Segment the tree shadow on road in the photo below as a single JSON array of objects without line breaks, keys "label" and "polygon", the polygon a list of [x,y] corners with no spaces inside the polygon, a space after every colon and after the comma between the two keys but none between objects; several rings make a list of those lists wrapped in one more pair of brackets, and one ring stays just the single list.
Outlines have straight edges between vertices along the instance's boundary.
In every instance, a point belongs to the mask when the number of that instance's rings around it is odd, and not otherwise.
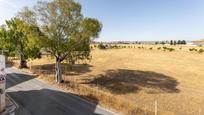
[{"label": "tree shadow on road", "polygon": [[28,81],[35,78],[34,77],[34,76],[26,74],[20,73],[8,73],[6,76],[6,80],[7,78],[6,83],[6,88],[9,88],[17,85],[24,82]]},{"label": "tree shadow on road", "polygon": [[176,79],[173,79],[175,78],[163,74],[150,71],[129,70],[125,69],[119,69],[117,70],[111,70],[105,71],[105,74],[101,74],[97,75],[93,80],[86,81],[88,80],[84,80],[86,84],[89,84],[94,86],[98,86],[103,89],[110,91],[112,93],[117,94],[136,93],[139,91],[143,90],[145,88],[151,90],[147,93],[177,93],[181,91],[178,88],[177,90],[177,85],[179,84]]},{"label": "tree shadow on road", "polygon": [[7,93],[18,103],[20,107],[17,112],[16,115],[30,115],[26,112],[32,113],[34,115],[80,115],[84,114],[89,115],[99,115],[106,114],[106,112],[102,112],[96,108],[98,101],[95,97],[95,103],[97,104],[91,104],[79,98],[78,99],[78,95],[74,95],[70,93],[66,93],[61,91],[46,89],[43,89],[39,90],[22,91],[12,92]]},{"label": "tree shadow on road", "polygon": [[[22,73],[15,73],[15,71],[12,72],[14,73],[8,73],[6,82],[7,94],[9,94],[17,103],[20,106],[16,114],[17,115],[69,115],[79,115],[83,114],[92,115],[102,115],[104,111],[98,110],[97,106],[98,104],[98,100],[95,96],[91,95],[78,95],[61,91],[43,88],[48,86],[44,84],[39,81],[35,80],[36,81],[29,81],[35,78],[34,76]],[[81,99],[82,98],[84,98],[92,101],[95,104],[88,103],[88,102]],[[30,82],[35,83],[35,85],[40,85],[34,88],[33,88],[31,84],[28,83]],[[38,88],[41,87],[39,90],[32,90]],[[27,82],[27,84],[21,84],[24,83]],[[12,90],[10,89],[8,88],[12,88]]]}]

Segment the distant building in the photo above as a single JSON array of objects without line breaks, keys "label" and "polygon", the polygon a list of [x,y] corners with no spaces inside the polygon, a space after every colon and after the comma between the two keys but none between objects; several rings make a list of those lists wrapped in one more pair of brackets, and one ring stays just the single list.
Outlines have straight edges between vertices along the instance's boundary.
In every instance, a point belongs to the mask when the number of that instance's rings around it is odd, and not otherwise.
[{"label": "distant building", "polygon": [[185,45],[195,46],[193,42],[187,42],[187,44]]},{"label": "distant building", "polygon": [[195,40],[197,41],[192,41],[192,43],[193,45],[202,46],[204,45],[204,40]]}]

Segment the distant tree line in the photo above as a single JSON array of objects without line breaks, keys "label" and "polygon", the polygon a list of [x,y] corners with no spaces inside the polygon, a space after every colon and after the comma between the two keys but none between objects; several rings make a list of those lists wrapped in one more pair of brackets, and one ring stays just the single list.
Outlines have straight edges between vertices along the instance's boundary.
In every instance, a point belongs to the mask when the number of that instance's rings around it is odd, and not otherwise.
[{"label": "distant tree line", "polygon": [[167,41],[118,41],[106,42],[102,42],[92,41],[92,44],[153,44],[151,45],[155,44],[158,45],[156,44],[161,44],[165,45],[163,44],[177,45],[185,45],[187,42],[184,40],[169,40],[171,41],[165,40]]},{"label": "distant tree line", "polygon": [[184,40],[172,40],[168,41],[162,41],[158,42],[160,41],[155,42],[156,46],[158,44],[162,44],[162,45],[166,44],[175,45],[186,45],[188,43]]}]

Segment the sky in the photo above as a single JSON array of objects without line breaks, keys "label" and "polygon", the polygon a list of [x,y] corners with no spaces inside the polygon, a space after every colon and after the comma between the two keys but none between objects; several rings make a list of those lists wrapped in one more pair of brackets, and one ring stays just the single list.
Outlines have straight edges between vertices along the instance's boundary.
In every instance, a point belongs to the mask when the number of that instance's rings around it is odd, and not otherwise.
[{"label": "sky", "polygon": [[[103,25],[99,38],[96,39],[99,41],[139,41],[172,40],[196,40],[204,38],[204,0],[77,0],[82,6],[82,13],[87,17],[97,18]],[[25,6],[31,6],[35,4],[38,0],[0,0],[0,24],[4,23],[5,19],[9,19],[15,15],[17,11],[18,11]]]}]

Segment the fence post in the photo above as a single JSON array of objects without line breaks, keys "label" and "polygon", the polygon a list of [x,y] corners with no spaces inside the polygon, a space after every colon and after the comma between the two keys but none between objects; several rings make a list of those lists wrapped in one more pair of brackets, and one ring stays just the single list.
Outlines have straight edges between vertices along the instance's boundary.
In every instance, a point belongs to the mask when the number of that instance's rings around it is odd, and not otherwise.
[{"label": "fence post", "polygon": [[157,109],[158,104],[156,100],[155,103],[155,115],[159,114],[157,112],[158,107]]},{"label": "fence post", "polygon": [[201,108],[199,108],[199,115],[201,115]]}]

